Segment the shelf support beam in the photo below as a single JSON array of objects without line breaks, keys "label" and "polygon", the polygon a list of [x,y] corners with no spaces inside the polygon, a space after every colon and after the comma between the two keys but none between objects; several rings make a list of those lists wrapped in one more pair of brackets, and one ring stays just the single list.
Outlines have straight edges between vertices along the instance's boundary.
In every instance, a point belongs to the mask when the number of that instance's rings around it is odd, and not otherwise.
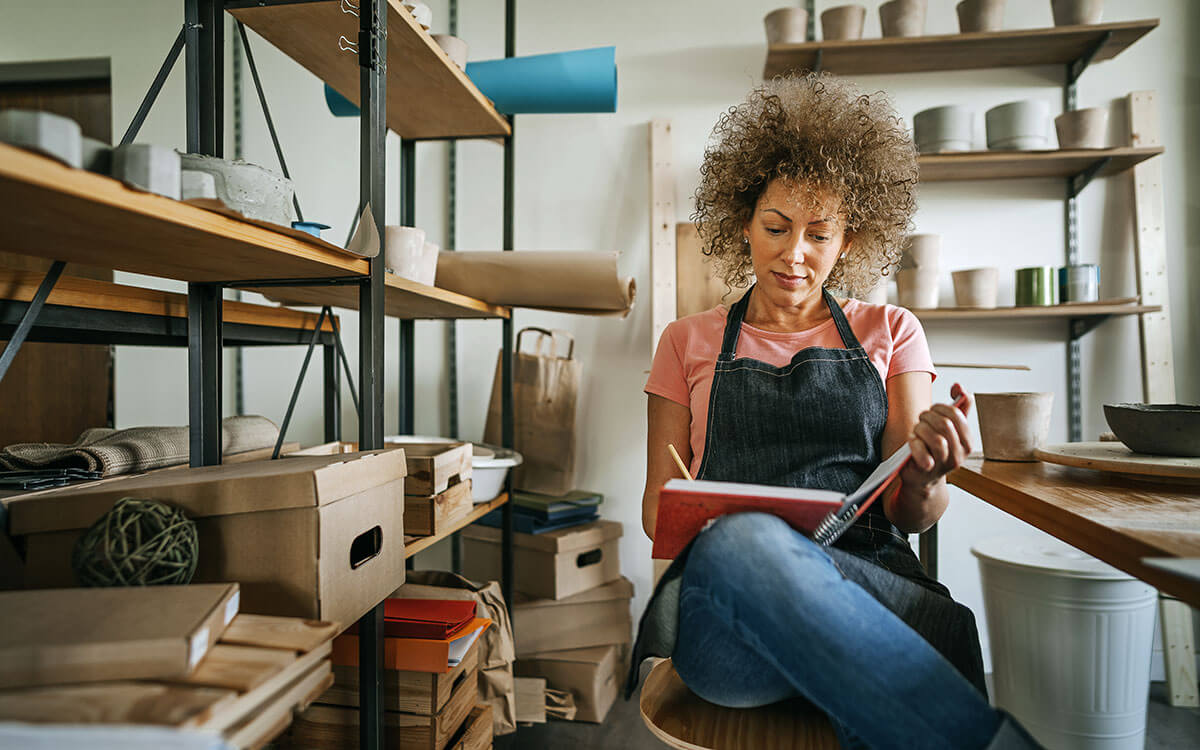
[{"label": "shelf support beam", "polygon": [[328,342],[323,345],[323,394],[324,442],[335,442],[341,440],[341,384],[338,354],[338,348]]},{"label": "shelf support beam", "polygon": [[188,283],[188,328],[190,465],[195,467],[221,464],[221,417],[222,334],[222,286],[214,283]]},{"label": "shelf support beam", "polygon": [[65,261],[54,261],[47,272],[29,305],[26,309],[16,329],[0,354],[0,382],[4,377],[32,328],[42,308],[62,273],[65,266]]},{"label": "shelf support beam", "polygon": [[1067,86],[1074,86],[1081,76],[1097,55],[1112,39],[1113,32],[1108,30],[1101,35],[1083,55],[1069,63],[1067,67]]},{"label": "shelf support beam", "polygon": [[169,74],[172,70],[185,46],[185,28],[181,28],[179,33],[173,45],[146,94],[139,108],[121,140],[119,145],[127,145],[133,142],[145,120],[152,108]]},{"label": "shelf support beam", "polygon": [[1106,157],[1096,161],[1081,172],[1068,179],[1068,199],[1074,199],[1089,185],[1091,181],[1108,167],[1112,160],[1111,157]]},{"label": "shelf support beam", "polygon": [[[502,322],[501,386],[502,402],[502,447],[513,449],[515,442],[513,387],[513,345],[514,333],[513,316],[511,315]],[[504,140],[503,209],[503,228],[502,251],[513,251],[515,246],[515,117],[509,114],[510,136]],[[503,506],[501,514],[501,561],[502,589],[506,604],[511,609],[514,603],[513,503],[509,502]],[[516,35],[516,0],[505,0],[505,58],[515,57]],[[513,472],[509,471],[505,481],[505,491],[510,499],[513,495]]]},{"label": "shelf support beam", "polygon": [[321,310],[308,345],[285,415],[280,427],[277,439],[271,458],[277,459],[285,439],[304,380],[309,365],[315,348],[318,342],[327,314],[332,318],[332,310],[326,305]]},{"label": "shelf support beam", "polygon": [[[399,325],[398,397],[399,406],[398,433],[408,435],[414,433],[415,383],[415,320],[400,320]],[[416,172],[415,142],[407,139],[401,141],[400,168],[401,181],[400,224],[404,226],[415,226]]]}]

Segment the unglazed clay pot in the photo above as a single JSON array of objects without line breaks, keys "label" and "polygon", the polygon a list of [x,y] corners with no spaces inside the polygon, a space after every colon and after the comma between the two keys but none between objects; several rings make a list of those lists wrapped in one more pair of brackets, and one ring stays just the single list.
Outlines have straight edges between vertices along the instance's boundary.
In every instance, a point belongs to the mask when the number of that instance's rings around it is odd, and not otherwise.
[{"label": "unglazed clay pot", "polygon": [[1056,26],[1063,26],[1097,24],[1101,21],[1103,6],[1102,0],[1051,0],[1052,12]]},{"label": "unglazed clay pot", "polygon": [[1005,0],[963,0],[956,7],[961,33],[1001,31],[1003,27],[1003,21],[1005,6]]},{"label": "unglazed clay pot", "polygon": [[898,301],[901,306],[913,309],[932,309],[938,307],[939,279],[937,268],[911,268],[897,270]]},{"label": "unglazed clay pot", "polygon": [[1018,461],[1037,461],[1034,451],[1043,446],[1048,438],[1054,393],[1013,392],[1009,393],[976,393],[975,398],[985,459],[991,460]]},{"label": "unglazed clay pot", "polygon": [[468,46],[466,42],[458,37],[446,34],[435,34],[431,36],[435,42],[460,69],[464,69],[467,62],[468,50]]},{"label": "unglazed clay pot", "polygon": [[808,17],[807,10],[803,8],[789,7],[773,10],[764,17],[764,23],[768,44],[779,44],[802,43],[807,41],[807,25]]},{"label": "unglazed clay pot", "polygon": [[1041,100],[1023,100],[1000,105],[986,111],[985,122],[988,149],[1007,150],[1031,150],[1044,149],[1048,147],[1047,129],[1049,114],[1048,104]]},{"label": "unglazed clay pot", "polygon": [[879,11],[883,37],[912,37],[923,36],[925,32],[926,0],[892,0],[879,6]]},{"label": "unglazed clay pot", "polygon": [[847,40],[856,40],[862,38],[866,12],[865,6],[856,4],[838,6],[827,9],[821,14],[822,36],[824,41]]},{"label": "unglazed clay pot", "polygon": [[972,146],[973,124],[973,112],[965,107],[953,105],[924,110],[914,115],[914,139],[919,153],[934,153],[970,151]]},{"label": "unglazed clay pot", "polygon": [[1107,138],[1108,110],[1104,108],[1088,108],[1063,113],[1054,119],[1060,149],[1094,149],[1107,148]]},{"label": "unglazed clay pot", "polygon": [[955,271],[951,274],[954,288],[956,307],[991,309],[997,307],[998,287],[998,269],[994,267],[978,268]]},{"label": "unglazed clay pot", "polygon": [[937,234],[910,234],[905,237],[900,264],[900,269],[911,269],[920,268],[937,270],[941,246],[941,236]]}]

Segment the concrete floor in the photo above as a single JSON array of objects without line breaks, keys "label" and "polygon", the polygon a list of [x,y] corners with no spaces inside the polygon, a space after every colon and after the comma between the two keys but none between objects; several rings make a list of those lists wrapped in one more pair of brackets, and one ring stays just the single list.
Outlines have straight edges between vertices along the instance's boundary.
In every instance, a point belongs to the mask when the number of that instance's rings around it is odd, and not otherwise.
[{"label": "concrete floor", "polygon": [[[516,733],[497,738],[494,745],[495,750],[661,750],[665,747],[643,725],[636,698],[629,701],[617,700],[604,723],[599,725],[583,723],[556,721],[519,728]],[[1200,709],[1173,708],[1167,703],[1164,683],[1151,683],[1145,750],[1193,750],[1200,747]]]}]

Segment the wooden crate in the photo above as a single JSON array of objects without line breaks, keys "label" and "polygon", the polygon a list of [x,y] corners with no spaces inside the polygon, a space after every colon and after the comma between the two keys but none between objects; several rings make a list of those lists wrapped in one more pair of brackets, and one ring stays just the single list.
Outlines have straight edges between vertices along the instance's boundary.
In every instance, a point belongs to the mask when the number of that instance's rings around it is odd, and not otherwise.
[{"label": "wooden crate", "polygon": [[407,462],[407,475],[405,483],[405,494],[416,496],[433,496],[444,492],[452,485],[465,482],[471,478],[473,447],[471,443],[389,443],[384,447],[404,449]]},{"label": "wooden crate", "polygon": [[446,750],[486,750],[493,747],[493,728],[492,707],[488,704],[480,704],[473,708],[459,733],[451,742]]},{"label": "wooden crate", "polygon": [[406,495],[404,503],[404,534],[412,536],[423,536],[443,534],[456,522],[469,515],[474,506],[472,498],[472,483],[469,479],[452,485],[440,494],[425,496]]},{"label": "wooden crate", "polygon": [[[432,715],[441,711],[462,682],[466,680],[476,680],[480,646],[478,638],[456,668],[444,674],[411,671],[385,670],[383,678],[384,693],[383,706],[384,710],[426,715]],[[357,707],[359,703],[358,688],[359,672],[358,667],[346,666],[334,666],[334,685],[318,700],[324,704]]]}]

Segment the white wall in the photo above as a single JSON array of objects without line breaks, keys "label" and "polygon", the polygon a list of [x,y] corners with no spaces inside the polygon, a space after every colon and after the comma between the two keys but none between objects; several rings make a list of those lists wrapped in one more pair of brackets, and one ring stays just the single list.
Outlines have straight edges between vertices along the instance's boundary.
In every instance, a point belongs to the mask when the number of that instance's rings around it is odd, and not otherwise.
[{"label": "white wall", "polygon": [[[643,297],[624,322],[518,311],[516,324],[562,327],[574,332],[585,371],[579,418],[581,485],[605,493],[604,515],[627,525],[621,548],[624,570],[637,586],[636,613],[650,590],[649,543],[639,531],[645,437],[643,384],[650,357],[647,122],[656,116],[672,119],[680,221],[687,220],[705,140],[718,115],[760,80],[764,51],[761,19],[779,0],[574,3],[521,0],[518,10],[518,53],[525,54],[615,44],[621,79],[617,114],[517,117],[516,243],[519,249],[618,249],[625,272],[636,275]],[[1158,90],[1166,155],[1163,162],[1176,376],[1179,401],[1200,402],[1199,309],[1191,290],[1200,278],[1200,147],[1185,134],[1200,130],[1200,53],[1187,41],[1200,33],[1200,8],[1183,0],[1107,3],[1106,21],[1160,17],[1162,26],[1117,59],[1091,68],[1079,84],[1079,106],[1113,105],[1113,139],[1123,138],[1121,99],[1132,89]],[[0,0],[0,61],[108,56],[112,58],[114,132],[122,133],[181,23],[182,3],[136,0],[104,3]],[[1006,269],[1063,262],[1062,183],[1055,180],[924,185],[917,230],[944,234],[944,270],[994,264]],[[344,238],[358,193],[357,122],[327,115],[317,79],[251,34],[255,54],[306,216],[332,225],[335,242]],[[936,360],[1028,363],[1033,372],[942,371],[934,395],[943,400],[955,379],[976,390],[1053,390],[1057,395],[1052,440],[1065,440],[1065,324],[1014,323],[973,326],[945,324],[927,327]],[[904,116],[948,102],[984,109],[1016,98],[1041,97],[1059,110],[1062,70],[1054,67],[860,77],[864,89],[889,91]],[[187,417],[184,353],[121,347],[117,360],[118,425],[185,422]],[[1105,296],[1132,295],[1130,176],[1095,181],[1080,198],[1082,260],[1102,262]],[[1101,403],[1141,399],[1135,320],[1107,322],[1084,341],[1084,436],[1105,430]],[[983,619],[980,587],[969,545],[981,537],[1030,530],[1026,525],[956,490],[941,529],[942,580]],[[493,142],[459,144],[459,248],[499,249],[502,152]],[[480,438],[500,335],[499,322],[459,323],[461,436]],[[281,418],[303,353],[298,348],[246,351],[246,411]],[[418,323],[417,432],[445,433],[444,323]],[[445,145],[420,144],[418,221],[436,241],[444,234]],[[472,60],[502,55],[502,4],[463,0],[460,33],[472,46]],[[140,138],[170,146],[184,144],[182,62],[165,89]],[[275,168],[275,158],[247,75],[244,102],[246,159]],[[321,439],[319,367],[312,369],[289,437],[312,443]],[[1010,0],[1007,27],[1047,27],[1052,21],[1046,0]],[[386,429],[396,426],[396,324],[388,323]],[[955,32],[953,0],[930,0],[928,31]],[[397,145],[389,139],[388,219],[398,218]],[[342,313],[350,361],[357,358],[356,313]],[[434,32],[446,31],[446,3],[437,2]],[[446,550],[435,550],[422,562],[445,565]],[[880,27],[872,9],[865,34],[877,37]],[[357,431],[346,397],[346,435]],[[953,301],[947,272],[942,301]]]}]

